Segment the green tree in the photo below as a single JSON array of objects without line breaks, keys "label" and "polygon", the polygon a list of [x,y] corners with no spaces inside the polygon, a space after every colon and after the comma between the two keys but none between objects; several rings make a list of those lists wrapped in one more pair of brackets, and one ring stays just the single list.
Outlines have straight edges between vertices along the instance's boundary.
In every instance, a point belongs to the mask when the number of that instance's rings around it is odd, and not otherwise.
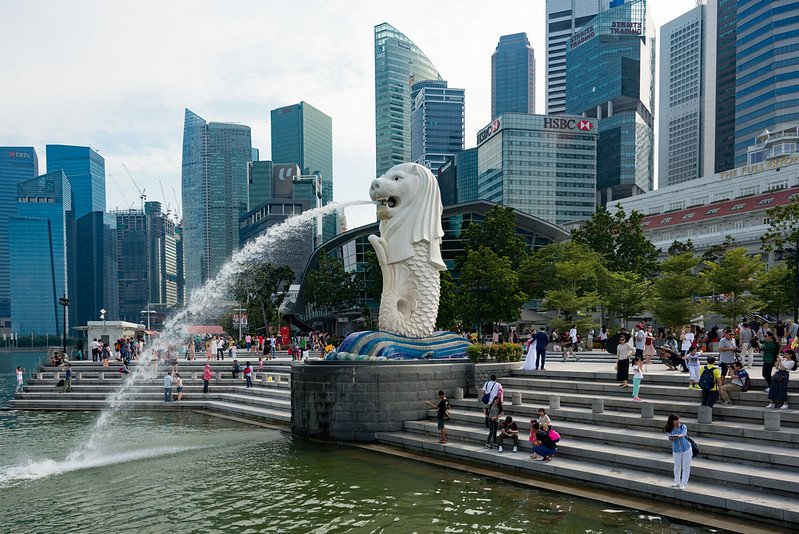
[{"label": "green tree", "polygon": [[770,267],[763,272],[758,288],[753,291],[755,295],[763,304],[761,309],[771,315],[778,317],[791,311],[792,305],[793,279],[793,271],[787,264],[781,263]]},{"label": "green tree", "polygon": [[749,257],[745,248],[739,247],[725,251],[719,261],[707,263],[707,278],[711,290],[714,294],[719,296],[710,306],[713,311],[730,320],[729,324],[734,325],[741,316],[749,315],[754,311],[758,311],[763,304],[754,294],[759,288],[765,268],[764,264],[759,255]]},{"label": "green tree", "polygon": [[674,255],[679,254],[685,252],[695,253],[695,247],[690,237],[686,242],[682,242],[675,239],[670,246],[667,251],[669,255]]},{"label": "green tree", "polygon": [[565,283],[574,288],[588,291],[596,289],[597,278],[605,272],[603,257],[580,242],[569,242],[555,243],[539,248],[526,258],[519,267],[519,277],[522,289],[533,298],[543,298],[547,290],[560,289]]},{"label": "green tree", "polygon": [[364,254],[364,286],[362,289],[367,297],[379,302],[381,298],[383,282],[382,273],[376,253],[372,250],[367,250]]},{"label": "green tree", "polygon": [[763,249],[767,251],[773,251],[784,250],[791,246],[796,250],[799,246],[799,200],[795,199],[788,204],[772,208],[767,211],[769,222],[769,229],[761,238]]},{"label": "green tree", "polygon": [[466,241],[465,249],[474,250],[484,246],[488,248],[498,256],[508,258],[513,268],[516,269],[529,252],[529,248],[523,239],[519,237],[516,231],[515,213],[512,208],[498,205],[488,210],[483,221],[477,224],[472,222],[464,232],[464,237]]},{"label": "green tree", "polygon": [[358,284],[355,278],[355,273],[347,272],[342,259],[333,257],[323,252],[319,257],[318,266],[306,276],[305,289],[305,295],[306,301],[312,303],[319,308],[337,311],[351,308],[357,304],[359,296]]},{"label": "green tree", "polygon": [[459,319],[457,302],[456,287],[451,273],[449,270],[440,272],[440,294],[439,307],[436,325],[443,329],[449,329],[455,326]]},{"label": "green tree", "polygon": [[232,292],[237,301],[244,304],[248,314],[249,330],[254,333],[262,328],[268,333],[270,325],[279,322],[279,307],[282,303],[294,278],[294,271],[288,266],[278,266],[270,262],[249,264],[236,278],[232,286]]},{"label": "green tree", "polygon": [[704,304],[697,298],[704,294],[706,289],[706,282],[704,274],[701,270],[700,262],[696,256],[688,251],[668,258],[661,262],[659,276],[653,280],[652,300],[650,306],[651,310],[657,319],[669,327],[675,329],[688,324],[704,310]]},{"label": "green tree", "polygon": [[723,256],[726,251],[736,247],[736,240],[730,235],[726,235],[723,243],[710,246],[702,255],[702,260],[706,262],[718,262],[721,257]]},{"label": "green tree", "polygon": [[457,307],[464,322],[469,324],[476,323],[479,328],[486,323],[513,322],[519,318],[521,305],[527,300],[527,295],[519,289],[518,274],[513,270],[510,260],[506,257],[501,257],[487,247],[481,245],[478,249],[469,250],[461,269],[456,300]]},{"label": "green tree", "polygon": [[619,272],[633,272],[647,278],[651,277],[657,270],[658,249],[644,236],[642,222],[644,215],[634,209],[628,217],[621,207],[617,205],[617,210],[612,215],[603,207],[598,208],[594,215],[579,228],[572,230],[572,240],[585,245],[602,256],[605,260],[606,267],[612,271]]},{"label": "green tree", "polygon": [[623,319],[625,326],[629,319],[644,312],[649,305],[653,289],[652,282],[633,272],[610,272],[600,282],[600,296],[602,303],[609,312],[616,314]]}]

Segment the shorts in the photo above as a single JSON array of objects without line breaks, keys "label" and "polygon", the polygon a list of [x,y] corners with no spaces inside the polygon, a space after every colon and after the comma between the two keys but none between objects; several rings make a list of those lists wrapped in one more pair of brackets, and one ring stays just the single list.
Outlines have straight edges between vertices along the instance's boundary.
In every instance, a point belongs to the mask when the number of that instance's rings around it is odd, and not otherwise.
[{"label": "shorts", "polygon": [[183,388],[183,386],[179,387],[175,390],[179,393],[182,392]]},{"label": "shorts", "polygon": [[443,430],[445,427],[445,420],[443,419],[437,419],[437,424],[438,430]]}]

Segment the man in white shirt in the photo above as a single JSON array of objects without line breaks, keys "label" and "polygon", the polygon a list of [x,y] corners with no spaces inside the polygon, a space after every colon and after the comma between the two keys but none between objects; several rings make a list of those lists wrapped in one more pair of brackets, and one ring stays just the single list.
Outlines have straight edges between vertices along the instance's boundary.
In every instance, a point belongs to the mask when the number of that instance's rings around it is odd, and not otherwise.
[{"label": "man in white shirt", "polygon": [[488,394],[489,396],[488,400],[487,405],[490,405],[493,401],[495,397],[499,394],[501,387],[497,380],[497,376],[492,374],[489,381],[485,383],[482,389],[483,395]]},{"label": "man in white shirt", "polygon": [[634,331],[634,339],[635,357],[639,358],[642,362],[644,360],[643,355],[644,347],[645,349],[646,333],[641,324],[636,324]]},{"label": "man in white shirt", "polygon": [[744,321],[739,330],[739,338],[741,350],[741,357],[744,367],[751,367],[753,364],[754,352],[751,346],[751,341],[754,335],[754,333],[749,326],[748,322]]},{"label": "man in white shirt", "polygon": [[569,355],[571,355],[575,360],[579,362],[579,357],[575,353],[576,348],[577,350],[578,336],[576,326],[574,323],[568,333],[568,342],[564,344],[562,348],[563,352],[563,357],[562,361],[565,362],[567,361]]}]

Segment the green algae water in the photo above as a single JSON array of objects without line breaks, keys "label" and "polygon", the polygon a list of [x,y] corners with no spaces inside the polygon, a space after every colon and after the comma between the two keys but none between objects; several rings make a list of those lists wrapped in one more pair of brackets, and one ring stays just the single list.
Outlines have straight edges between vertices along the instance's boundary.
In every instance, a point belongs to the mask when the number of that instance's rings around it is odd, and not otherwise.
[{"label": "green algae water", "polygon": [[[569,496],[526,489],[514,485],[343,445],[305,441],[276,431],[193,413],[118,412],[113,426],[94,455],[69,460],[70,451],[79,450],[96,422],[97,413],[0,411],[0,532],[28,533],[107,532],[163,533],[167,532],[238,533],[278,532],[451,533],[539,532],[590,533],[685,533],[718,531],[677,524],[665,518]],[[0,378],[3,388],[13,387],[13,377],[4,369]]]}]

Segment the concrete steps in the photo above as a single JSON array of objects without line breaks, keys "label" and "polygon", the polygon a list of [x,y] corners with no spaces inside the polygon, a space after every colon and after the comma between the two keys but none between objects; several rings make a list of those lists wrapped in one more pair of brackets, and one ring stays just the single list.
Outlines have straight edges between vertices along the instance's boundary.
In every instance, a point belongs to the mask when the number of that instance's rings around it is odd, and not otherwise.
[{"label": "concrete steps", "polygon": [[432,436],[406,431],[378,434],[378,441],[403,449],[485,465],[496,469],[523,473],[531,476],[550,480],[565,479],[610,491],[619,491],[687,507],[703,509],[708,506],[724,509],[733,516],[741,517],[751,525],[756,525],[758,520],[764,520],[783,526],[799,523],[799,512],[792,506],[785,506],[791,500],[782,495],[765,493],[757,488],[746,489],[726,486],[721,492],[718,484],[691,481],[685,491],[670,487],[672,476],[627,467],[613,466],[570,458],[556,458],[551,462],[532,461],[526,453],[500,453],[459,440],[453,440],[446,444],[439,444]]}]

